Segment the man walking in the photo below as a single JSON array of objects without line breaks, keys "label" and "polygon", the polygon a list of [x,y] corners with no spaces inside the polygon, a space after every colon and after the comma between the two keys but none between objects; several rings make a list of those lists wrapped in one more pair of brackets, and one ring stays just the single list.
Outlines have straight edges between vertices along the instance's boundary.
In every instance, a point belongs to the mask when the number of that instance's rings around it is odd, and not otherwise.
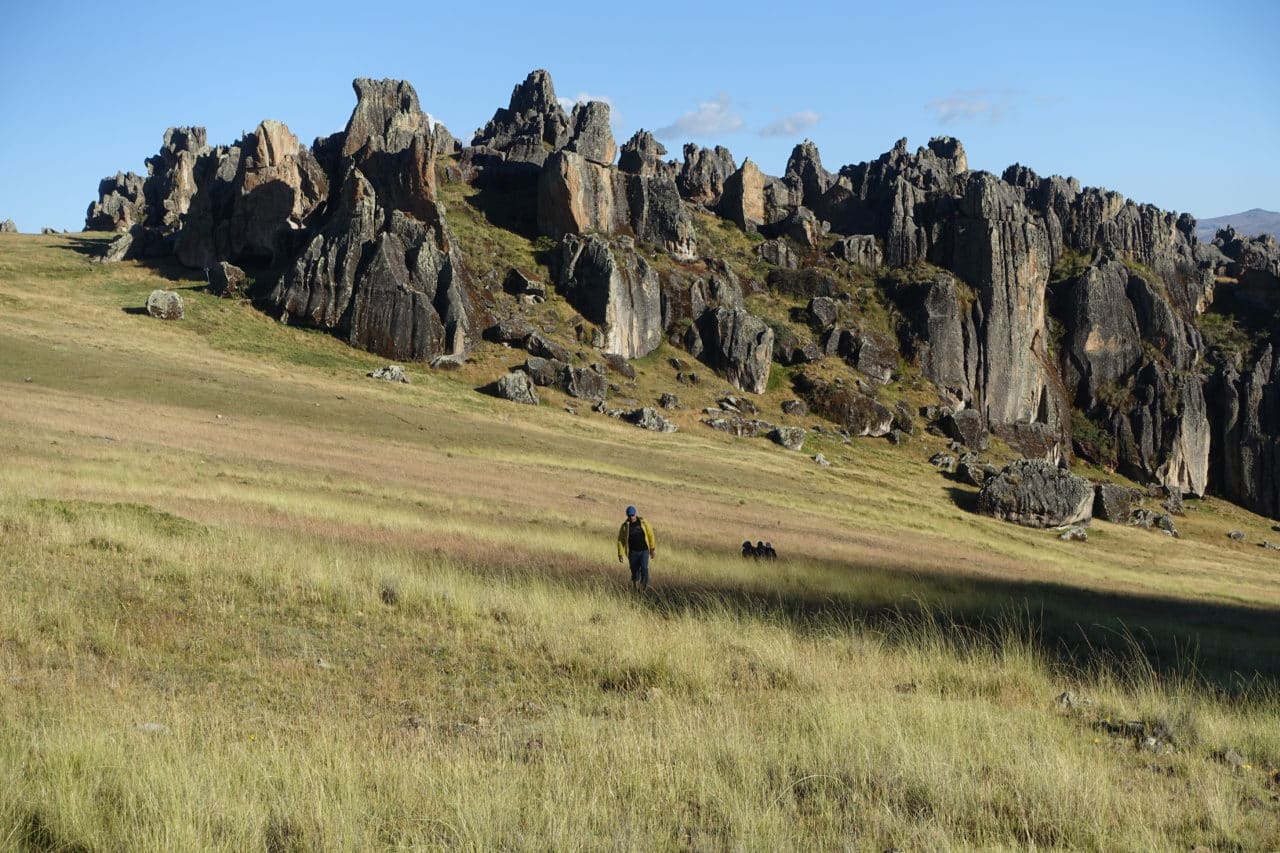
[{"label": "man walking", "polygon": [[623,562],[625,557],[629,558],[633,588],[637,590],[646,590],[649,582],[649,562],[656,552],[654,535],[648,521],[638,516],[635,506],[627,506],[626,511],[626,518],[619,531],[617,542],[619,562]]}]

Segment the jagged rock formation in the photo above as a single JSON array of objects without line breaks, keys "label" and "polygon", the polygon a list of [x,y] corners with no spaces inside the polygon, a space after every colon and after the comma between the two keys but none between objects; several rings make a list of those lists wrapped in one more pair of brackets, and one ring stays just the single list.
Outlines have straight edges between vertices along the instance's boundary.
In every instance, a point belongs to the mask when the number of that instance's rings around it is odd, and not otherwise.
[{"label": "jagged rock formation", "polygon": [[286,270],[264,301],[285,320],[334,330],[355,345],[397,360],[421,360],[465,351],[471,322],[471,300],[457,277],[452,242],[437,203],[435,185],[435,140],[412,87],[403,81],[358,79],[353,85],[359,99],[345,130],[340,155],[341,189],[301,253]]},{"label": "jagged rock formation", "polygon": [[[354,344],[402,361],[462,356],[479,326],[530,352],[526,371],[538,384],[578,390],[592,400],[603,372],[586,370],[566,348],[534,327],[515,330],[504,298],[532,307],[548,297],[546,288],[530,270],[483,270],[484,258],[469,259],[484,282],[468,280],[436,195],[437,157],[443,174],[487,189],[511,229],[554,238],[551,280],[584,317],[577,343],[630,358],[648,354],[665,339],[683,346],[745,392],[763,391],[774,359],[789,365],[839,359],[849,384],[800,388],[815,409],[853,434],[888,435],[897,416],[876,397],[897,372],[901,355],[915,363],[970,435],[996,435],[1027,456],[1057,463],[1074,451],[1180,494],[1216,492],[1280,516],[1279,398],[1272,318],[1280,308],[1280,246],[1271,238],[1245,239],[1226,229],[1211,245],[1196,242],[1193,220],[1014,164],[1000,176],[970,171],[962,145],[945,136],[911,152],[903,139],[875,160],[828,171],[812,141],[795,145],[781,178],[766,174],[748,158],[738,167],[728,150],[685,145],[680,163],[646,130],[616,145],[607,103],[581,103],[565,114],[546,71],[533,71],[465,149],[422,112],[412,87],[399,81],[356,80],[357,105],[345,130],[303,146],[281,123],[266,121],[232,146],[211,147],[202,128],[169,128],[144,177],[125,172],[103,180],[85,225],[122,232],[107,252],[110,259],[172,255],[221,279],[237,266],[255,283],[254,302],[281,318],[330,330]],[[693,224],[696,210],[710,211],[757,235],[754,259],[706,258]],[[744,295],[767,291],[809,302],[786,319],[754,317],[744,308]],[[884,295],[890,301],[889,320],[871,321],[863,310]]]},{"label": "jagged rock formation", "polygon": [[0,233],[18,233],[17,227],[13,220],[5,220],[0,223]]},{"label": "jagged rock formation", "polygon": [[118,173],[113,177],[105,178],[100,182],[98,192],[99,200],[90,204],[86,217],[86,230],[111,231],[128,231],[134,224],[146,224],[146,200],[144,192],[144,178],[132,172]]},{"label": "jagged rock formation", "polygon": [[629,359],[646,355],[660,345],[663,333],[660,289],[656,272],[625,240],[612,244],[596,234],[582,238],[569,234],[561,243],[556,253],[554,272],[558,289],[585,318],[604,329],[603,350]]}]

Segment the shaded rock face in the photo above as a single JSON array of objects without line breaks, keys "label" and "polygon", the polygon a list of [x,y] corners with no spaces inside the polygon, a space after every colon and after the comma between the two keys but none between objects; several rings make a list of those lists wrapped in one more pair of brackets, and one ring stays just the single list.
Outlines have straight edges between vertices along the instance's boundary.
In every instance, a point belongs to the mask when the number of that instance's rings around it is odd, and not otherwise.
[{"label": "shaded rock face", "polygon": [[220,297],[229,298],[237,297],[244,294],[246,275],[242,269],[224,261],[209,268],[209,290]]},{"label": "shaded rock face", "polygon": [[[537,220],[539,232],[557,239],[566,235],[598,232],[610,235],[633,235],[641,241],[660,247],[678,258],[691,259],[696,256],[697,241],[691,218],[683,206],[673,178],[665,172],[655,172],[642,161],[642,155],[634,148],[629,154],[635,171],[600,164],[572,151],[558,152],[549,157],[537,181]],[[625,147],[621,163],[628,163],[629,153]]]},{"label": "shaded rock face", "polygon": [[1229,359],[1219,355],[1217,370],[1209,382],[1207,393],[1212,425],[1211,489],[1230,500],[1273,518],[1280,517],[1280,365],[1275,357],[1272,344],[1266,344],[1254,363],[1242,369],[1238,359]]},{"label": "shaded rock face", "polygon": [[242,263],[268,263],[276,253],[281,231],[298,230],[329,193],[328,178],[316,157],[280,122],[267,120],[229,149],[218,149],[209,155],[175,244],[175,252],[182,263],[195,267],[213,267],[218,261],[230,259]]},{"label": "shaded rock face", "polygon": [[1116,524],[1127,524],[1133,509],[1141,499],[1141,494],[1138,490],[1112,483],[1100,483],[1096,485],[1093,517]]},{"label": "shaded rock face", "polygon": [[1007,466],[999,475],[987,478],[978,496],[979,512],[1025,526],[1043,528],[1088,522],[1092,517],[1095,494],[1093,486],[1087,481],[1040,460],[1022,460]]},{"label": "shaded rock face", "polygon": [[724,372],[725,377],[735,388],[752,393],[764,393],[767,387],[770,370],[774,336],[773,330],[760,318],[750,314],[745,309],[722,307],[706,311],[690,329],[690,351],[710,366]]},{"label": "shaded rock face", "polygon": [[897,284],[891,291],[891,295],[910,323],[910,337],[902,342],[902,350],[916,360],[922,372],[953,405],[969,406],[973,402],[978,370],[978,349],[977,330],[972,310],[966,310],[961,285],[950,275],[941,274],[930,280]]},{"label": "shaded rock face", "polygon": [[692,203],[714,208],[720,201],[727,178],[736,171],[736,164],[728,149],[717,145],[714,149],[704,148],[688,142],[683,149],[684,159],[676,182],[681,197]]},{"label": "shaded rock face", "polygon": [[605,336],[602,349],[629,358],[638,358],[656,349],[661,343],[663,333],[661,295],[657,273],[632,248],[622,243],[613,245],[597,235],[582,238],[569,234],[561,243],[554,258],[553,271],[558,289],[585,318],[603,328]]},{"label": "shaded rock face", "polygon": [[169,231],[176,229],[187,211],[198,186],[196,173],[198,161],[209,151],[206,128],[200,127],[168,128],[165,134],[159,154],[145,160],[149,178],[143,183],[147,212],[146,226]]},{"label": "shaded rock face", "polygon": [[872,270],[878,269],[883,264],[883,254],[874,236],[868,235],[851,235],[836,242],[832,251],[834,256],[849,263]]},{"label": "shaded rock face", "polygon": [[570,141],[566,145],[566,150],[579,154],[590,161],[604,165],[612,164],[617,151],[610,123],[610,108],[607,103],[595,101],[584,103],[575,105],[571,118],[572,132]]},{"label": "shaded rock face", "polygon": [[506,161],[526,163],[539,166],[544,162],[548,153],[562,149],[569,141],[571,133],[571,122],[557,100],[549,73],[541,69],[531,72],[525,80],[514,88],[508,107],[498,109],[484,128],[475,134],[472,145],[504,152]]},{"label": "shaded rock face", "polygon": [[99,199],[90,205],[86,215],[85,231],[126,231],[134,225],[146,223],[146,203],[143,178],[133,172],[117,173],[113,178],[105,178],[100,182],[98,191]]},{"label": "shaded rock face", "polygon": [[340,158],[341,188],[299,256],[288,266],[266,301],[284,320],[336,331],[354,345],[397,360],[425,360],[446,354],[458,355],[466,350],[472,311],[468,294],[459,280],[451,240],[436,201],[434,137],[412,87],[403,81],[358,79],[353,85],[359,99],[344,135]]}]

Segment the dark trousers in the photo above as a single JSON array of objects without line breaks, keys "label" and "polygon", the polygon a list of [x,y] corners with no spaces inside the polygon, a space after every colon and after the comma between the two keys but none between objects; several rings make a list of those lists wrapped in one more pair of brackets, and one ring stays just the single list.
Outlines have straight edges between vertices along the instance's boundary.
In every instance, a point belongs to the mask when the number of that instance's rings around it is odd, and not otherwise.
[{"label": "dark trousers", "polygon": [[643,587],[647,588],[649,581],[649,563],[650,553],[647,549],[638,551],[629,551],[629,558],[632,580],[633,584],[638,583]]}]

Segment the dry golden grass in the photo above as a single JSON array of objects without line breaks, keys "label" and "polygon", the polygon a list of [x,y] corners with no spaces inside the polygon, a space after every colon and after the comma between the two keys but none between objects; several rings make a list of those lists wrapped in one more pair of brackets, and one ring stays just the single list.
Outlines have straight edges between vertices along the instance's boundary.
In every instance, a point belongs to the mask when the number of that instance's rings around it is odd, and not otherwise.
[{"label": "dry golden grass", "polygon": [[[828,470],[762,441],[736,440],[698,425],[694,405],[714,399],[718,383],[692,393],[676,435],[652,435],[594,414],[567,415],[558,403],[523,409],[476,393],[513,355],[487,349],[459,375],[411,369],[412,386],[391,387],[363,378],[379,360],[190,289],[187,321],[170,325],[125,312],[163,280],[139,265],[90,266],[72,237],[0,239],[0,712],[0,847],[22,849],[887,849],[1276,849],[1280,844],[1275,768],[1280,762],[1276,560],[1257,546],[1271,522],[1211,499],[1189,513],[1181,541],[1099,523],[1083,545],[977,517],[963,508],[973,491],[938,475],[925,462],[940,442],[925,435],[898,449],[881,442],[812,443],[836,463]],[[611,541],[626,503],[639,505],[661,537],[651,596],[630,596]],[[1175,749],[1158,755],[1108,731],[1106,719],[1167,724]],[[638,364],[637,398],[672,385],[663,352]],[[739,560],[735,547],[745,538],[772,540],[784,557],[775,564]],[[1066,712],[1053,699],[1067,688],[1094,704]],[[1212,757],[1230,746],[1249,766],[1233,769]],[[1250,545],[1227,541],[1227,529],[1245,529]],[[775,411],[782,388],[763,399]]]}]

